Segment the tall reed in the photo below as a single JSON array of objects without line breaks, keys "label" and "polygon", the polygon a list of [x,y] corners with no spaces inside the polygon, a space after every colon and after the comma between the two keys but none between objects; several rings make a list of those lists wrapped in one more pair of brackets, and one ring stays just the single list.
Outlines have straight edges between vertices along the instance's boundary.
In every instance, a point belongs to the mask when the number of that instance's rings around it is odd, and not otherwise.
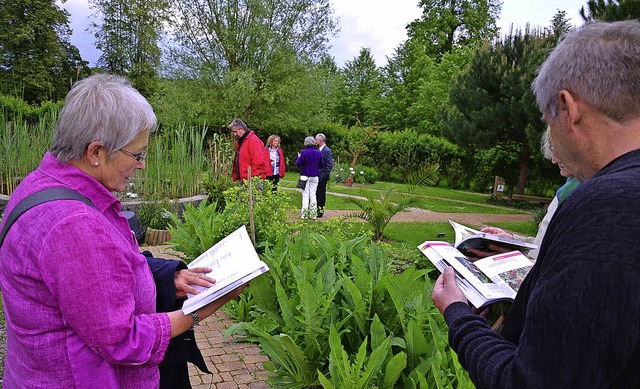
[{"label": "tall reed", "polygon": [[[197,128],[180,126],[151,134],[146,162],[146,170],[138,171],[130,187],[125,191],[137,194],[140,198],[155,199],[187,197],[202,193],[202,182],[210,168],[205,147],[206,127]],[[34,124],[30,124],[24,116],[12,116],[11,120],[0,112],[0,193],[10,195],[22,178],[37,167],[45,153],[49,150],[58,113],[57,109],[41,114]],[[126,192],[120,196],[126,197]]]},{"label": "tall reed", "polygon": [[12,120],[4,119],[0,121],[0,193],[10,195],[22,178],[37,167],[45,152],[50,148],[53,131],[57,117],[57,111],[42,116],[35,125],[30,125],[24,118],[16,117]]},{"label": "tall reed", "polygon": [[147,169],[137,172],[132,190],[145,197],[160,198],[169,198],[188,197],[202,193],[202,182],[210,164],[205,154],[204,144],[207,130],[204,126],[199,129],[179,124],[178,128],[151,134],[146,162]]}]

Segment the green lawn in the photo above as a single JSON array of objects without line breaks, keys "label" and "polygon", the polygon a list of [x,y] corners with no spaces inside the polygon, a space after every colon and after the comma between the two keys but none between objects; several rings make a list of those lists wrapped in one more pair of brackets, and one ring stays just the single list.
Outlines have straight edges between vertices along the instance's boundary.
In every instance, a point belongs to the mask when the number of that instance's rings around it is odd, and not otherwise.
[{"label": "green lawn", "polygon": [[[487,195],[438,187],[417,187],[413,193],[409,193],[407,185],[384,182],[377,182],[371,185],[362,186],[357,184],[352,187],[330,182],[326,191],[336,193],[357,196],[362,196],[361,191],[381,191],[393,186],[396,192],[394,196],[398,198],[405,196],[416,196],[420,198],[417,207],[441,213],[476,213],[499,214],[523,214],[527,212],[520,209],[486,204]],[[353,210],[357,209],[354,205],[346,203],[337,196],[329,194],[327,198],[327,208],[339,210]],[[299,176],[297,173],[287,173],[285,179],[280,181],[280,187],[294,188]],[[296,199],[295,204],[301,204],[301,198],[299,191],[293,192],[289,191]]]}]

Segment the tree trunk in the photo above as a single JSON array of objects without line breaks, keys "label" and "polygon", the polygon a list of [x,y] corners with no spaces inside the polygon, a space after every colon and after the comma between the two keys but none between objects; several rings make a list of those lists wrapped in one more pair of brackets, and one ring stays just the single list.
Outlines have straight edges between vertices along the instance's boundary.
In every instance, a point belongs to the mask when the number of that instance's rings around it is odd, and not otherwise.
[{"label": "tree trunk", "polygon": [[523,195],[525,187],[527,181],[528,171],[528,162],[530,153],[528,141],[526,139],[522,144],[522,148],[519,157],[519,174],[518,181],[516,189],[516,193]]}]

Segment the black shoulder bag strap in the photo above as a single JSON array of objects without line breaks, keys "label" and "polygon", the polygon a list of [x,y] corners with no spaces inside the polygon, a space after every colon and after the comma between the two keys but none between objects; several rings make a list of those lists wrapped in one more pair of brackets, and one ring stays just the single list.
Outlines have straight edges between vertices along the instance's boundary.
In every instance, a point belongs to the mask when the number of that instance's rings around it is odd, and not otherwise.
[{"label": "black shoulder bag strap", "polygon": [[34,193],[26,197],[17,204],[7,217],[3,228],[0,234],[0,248],[7,233],[12,224],[26,211],[36,206],[50,201],[61,200],[75,200],[80,201],[92,207],[97,209],[91,200],[74,190],[66,188],[49,188]]}]

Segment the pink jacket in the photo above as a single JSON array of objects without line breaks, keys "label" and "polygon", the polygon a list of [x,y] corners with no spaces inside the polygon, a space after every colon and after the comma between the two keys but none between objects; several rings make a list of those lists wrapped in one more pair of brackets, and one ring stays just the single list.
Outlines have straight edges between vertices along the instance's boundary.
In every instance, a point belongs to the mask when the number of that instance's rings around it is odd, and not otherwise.
[{"label": "pink jacket", "polygon": [[28,211],[11,227],[0,250],[0,284],[6,316],[7,348],[3,385],[7,388],[21,387],[42,388],[157,388],[159,384],[158,364],[162,361],[168,345],[171,331],[168,315],[155,313],[156,291],[152,275],[145,258],[140,253],[127,221],[120,213],[121,203],[97,181],[72,165],[59,164],[54,156],[47,152],[38,169],[27,176],[14,192],[5,211],[6,216],[21,199],[38,190],[53,187],[67,187],[78,191],[93,201],[98,210],[77,201],[63,200],[43,204]]}]

